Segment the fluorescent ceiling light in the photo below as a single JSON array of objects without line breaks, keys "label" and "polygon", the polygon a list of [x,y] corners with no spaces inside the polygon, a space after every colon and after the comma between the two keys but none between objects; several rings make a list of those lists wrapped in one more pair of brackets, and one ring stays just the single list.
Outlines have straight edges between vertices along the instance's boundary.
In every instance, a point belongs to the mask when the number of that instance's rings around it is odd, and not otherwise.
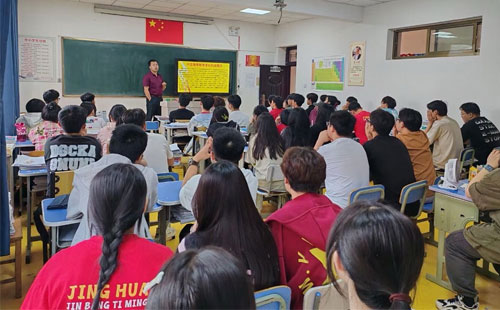
[{"label": "fluorescent ceiling light", "polygon": [[245,13],[252,14],[262,15],[270,13],[271,12],[267,10],[263,10],[248,8],[244,9],[239,12]]}]

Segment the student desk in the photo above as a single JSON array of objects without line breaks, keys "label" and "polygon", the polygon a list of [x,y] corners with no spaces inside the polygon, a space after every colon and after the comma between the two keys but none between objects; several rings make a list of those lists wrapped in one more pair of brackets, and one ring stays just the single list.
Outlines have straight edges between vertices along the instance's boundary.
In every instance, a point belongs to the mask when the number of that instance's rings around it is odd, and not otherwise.
[{"label": "student desk", "polygon": [[173,143],[174,131],[175,130],[181,129],[187,131],[189,123],[185,122],[187,123],[176,123],[166,124],[162,127],[165,129],[165,133],[168,145],[170,145]]},{"label": "student desk", "polygon": [[73,224],[79,223],[81,220],[81,218],[68,220],[67,217],[67,208],[59,209],[55,209],[49,210],[46,208],[50,205],[54,198],[47,198],[42,201],[42,212],[43,216],[42,218],[44,225],[51,228],[51,255],[55,255],[57,248],[57,241],[60,227]]},{"label": "student desk", "polygon": [[159,236],[160,240],[159,240],[162,245],[166,245],[166,234],[167,224],[170,218],[170,211],[169,207],[179,205],[180,201],[179,195],[182,185],[182,181],[172,181],[168,182],[162,182],[158,184],[158,199],[157,204],[152,212],[158,212],[158,228],[160,232]]},{"label": "student desk", "polygon": [[26,177],[27,179],[27,235],[26,258],[26,264],[30,263],[32,237],[31,236],[31,223],[32,219],[31,218],[32,212],[31,207],[32,209],[31,202],[31,178],[37,176],[47,175],[47,168],[41,169],[25,169],[19,170],[18,176],[21,178]]},{"label": "student desk", "polygon": [[[11,199],[14,200],[14,190],[15,180],[14,167],[12,166],[15,158],[15,150],[17,149],[30,148],[34,148],[34,146],[30,140],[25,140],[27,141],[20,142],[16,141],[12,148],[12,152],[9,154],[7,154],[7,163],[8,185],[9,191],[11,194]],[[22,209],[21,207],[20,210]]]},{"label": "student desk", "polygon": [[469,222],[478,222],[479,218],[479,211],[470,198],[466,197],[465,192],[461,185],[467,183],[467,180],[462,180],[458,189],[454,190],[443,189],[436,185],[430,186],[429,189],[435,192],[434,209],[434,222],[435,228],[439,230],[438,237],[437,263],[435,275],[427,274],[425,278],[447,289],[452,290],[451,285],[448,281],[443,280],[443,266],[445,262],[444,249],[445,238],[446,234],[457,230],[464,229]]}]

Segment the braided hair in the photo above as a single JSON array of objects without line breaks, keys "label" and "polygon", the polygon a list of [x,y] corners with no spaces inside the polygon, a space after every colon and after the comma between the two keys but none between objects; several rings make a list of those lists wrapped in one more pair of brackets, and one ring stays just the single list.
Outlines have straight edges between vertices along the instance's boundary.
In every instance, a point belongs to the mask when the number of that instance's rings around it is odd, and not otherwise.
[{"label": "braided hair", "polygon": [[91,183],[89,201],[89,222],[92,229],[96,229],[97,233],[103,237],[102,250],[102,254],[100,258],[100,266],[99,279],[97,285],[97,290],[92,305],[92,310],[98,309],[101,292],[106,284],[110,279],[118,264],[117,260],[118,252],[124,233],[131,228],[139,220],[143,213],[146,200],[147,185],[143,175],[139,170],[132,165],[128,164],[113,164],[99,172],[94,178]]}]

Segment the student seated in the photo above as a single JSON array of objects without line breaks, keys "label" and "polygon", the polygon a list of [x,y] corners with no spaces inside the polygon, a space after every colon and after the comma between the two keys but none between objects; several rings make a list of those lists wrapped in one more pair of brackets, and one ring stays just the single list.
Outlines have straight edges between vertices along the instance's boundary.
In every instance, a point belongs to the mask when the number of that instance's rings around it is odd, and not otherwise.
[{"label": "student seated", "polygon": [[194,116],[193,112],[187,109],[187,107],[192,100],[192,96],[189,94],[180,94],[178,99],[179,107],[178,109],[170,112],[169,115],[169,121],[171,122],[175,122],[178,120],[189,120]]},{"label": "student seated", "polygon": [[63,107],[58,116],[58,120],[64,132],[64,134],[49,138],[45,144],[44,149],[44,155],[48,170],[50,175],[48,185],[48,197],[53,197],[53,177],[55,172],[72,170],[76,170],[95,162],[101,158],[102,152],[100,143],[94,138],[86,135],[86,127],[85,122],[86,116],[86,112],[83,108],[73,105]]},{"label": "student seated", "polygon": [[494,148],[500,146],[500,133],[497,127],[489,120],[481,115],[479,106],[475,103],[469,102],[461,105],[460,107],[461,117],[464,122],[464,124],[461,129],[462,138],[464,143],[473,147],[475,151],[475,156],[478,165],[485,165],[487,157]]},{"label": "student seated", "polygon": [[215,131],[220,128],[224,127],[233,128],[239,130],[239,127],[237,123],[231,120],[229,120],[229,113],[225,107],[219,107],[215,108],[212,114],[212,118],[211,123],[208,128],[206,133],[208,137],[212,137]]},{"label": "student seated", "polygon": [[[326,196],[334,203],[344,208],[348,205],[350,193],[355,190],[369,185],[369,168],[367,156],[362,146],[357,142],[350,138],[356,121],[354,117],[346,111],[337,111],[331,114],[327,130],[321,132],[314,147],[326,162],[326,178],[325,182],[326,192]],[[327,141],[332,143],[324,145]]]},{"label": "student seated", "polygon": [[431,145],[433,145],[433,162],[436,169],[440,170],[444,170],[445,166],[449,159],[459,159],[461,151],[463,150],[463,144],[462,135],[458,123],[453,119],[447,116],[447,104],[440,100],[436,100],[427,104],[427,111],[428,125],[425,131]]},{"label": "student seated", "polygon": [[[173,166],[174,159],[173,158],[173,154],[164,135],[147,132],[147,145],[143,155],[144,159],[147,163],[147,166],[153,169],[157,174],[169,172],[169,166]],[[138,126],[145,131],[146,127],[146,114],[141,108],[126,110],[122,117],[123,124],[133,124]]]},{"label": "student seated", "polygon": [[45,102],[47,104],[51,102],[55,102],[58,104],[60,99],[60,95],[58,91],[53,89],[49,89],[43,93],[43,99]]},{"label": "student seated", "polygon": [[398,118],[398,112],[395,108],[397,104],[395,99],[392,97],[390,96],[386,96],[382,98],[381,103],[379,108],[392,114],[395,120]]},{"label": "student seated", "polygon": [[326,101],[326,103],[330,105],[336,110],[341,103],[337,98],[338,97],[334,96],[328,95]]},{"label": "student seated", "polygon": [[347,284],[348,292],[342,291],[337,283],[333,282],[334,287],[349,301],[349,309],[411,309],[412,300],[409,293],[414,289],[422,267],[424,256],[424,245],[423,238],[418,228],[411,220],[392,208],[378,202],[359,201],[346,208],[337,218],[329,235],[326,248],[327,260],[326,258],[329,279],[340,279]]},{"label": "student seated", "polygon": [[[422,116],[418,111],[406,108],[400,111],[398,120],[396,122],[397,137],[405,145],[409,153],[413,168],[414,174],[416,181],[426,180],[428,185],[429,186],[433,185],[436,175],[433,164],[431,151],[428,139],[425,133],[420,130],[422,123]],[[434,197],[434,192],[427,190],[427,197]]]},{"label": "student seated", "polygon": [[249,143],[248,154],[249,162],[254,168],[255,174],[258,180],[258,184],[259,188],[267,189],[271,188],[271,191],[281,191],[285,190],[283,180],[273,180],[270,182],[266,181],[268,170],[272,165],[277,166],[281,164],[284,151],[282,146],[283,142],[274,122],[273,118],[268,112],[264,112],[257,118],[256,125],[256,134],[252,136]]},{"label": "student seated", "polygon": [[54,102],[51,102],[43,107],[42,114],[42,119],[43,121],[30,130],[28,136],[30,140],[35,146],[35,150],[43,150],[47,139],[64,133],[58,122],[58,114],[61,109],[61,107]]},{"label": "student seated", "polygon": [[327,95],[325,94],[324,94],[320,96],[319,99],[320,100],[319,104],[326,103],[327,99]]},{"label": "student seated", "polygon": [[[369,122],[367,122],[367,136],[369,140],[363,146],[366,152],[370,169],[370,177],[374,184],[382,184],[385,188],[385,200],[390,203],[395,207],[400,208],[399,199],[402,188],[407,185],[416,181],[414,175],[412,163],[407,149],[403,143],[398,139],[389,135],[395,123],[394,117],[388,112],[381,109],[377,109],[371,113]],[[407,215],[413,215],[417,213],[416,206],[407,206],[406,211]]]},{"label": "student seated", "polygon": [[90,101],[84,101],[79,105],[83,108],[84,108],[87,113],[86,121],[88,130],[97,131],[106,126],[106,122],[101,118],[96,116],[97,111],[96,108],[95,104],[94,104]]},{"label": "student seated", "polygon": [[80,96],[80,100],[83,102],[89,102],[93,104],[95,107],[95,95],[89,92],[86,92]]},{"label": "student seated", "polygon": [[226,103],[223,97],[217,96],[212,97],[214,98],[214,103],[213,108],[220,107],[218,106],[225,107],[226,107]]},{"label": "student seated", "polygon": [[357,98],[352,96],[350,96],[346,98],[346,102],[345,103],[342,107],[342,110],[348,110],[349,105],[352,103],[358,102]]},{"label": "student seated", "polygon": [[304,109],[300,108],[293,108],[290,112],[288,119],[287,129],[286,127],[281,134],[284,141],[284,145],[285,149],[294,146],[313,146],[314,142],[310,141],[310,132],[309,120],[306,113]]},{"label": "student seated", "polygon": [[[96,233],[92,231],[93,223],[88,219],[87,208],[89,200],[89,190],[91,182],[100,171],[114,164],[133,164],[143,175],[147,184],[147,201],[146,210],[152,210],[157,200],[157,190],[158,180],[156,172],[151,168],[146,167],[142,165],[143,153],[148,142],[147,134],[140,128],[131,124],[125,124],[117,127],[113,132],[109,145],[109,154],[94,163],[75,171],[73,182],[73,188],[69,196],[67,212],[67,219],[83,218],[74,237],[72,244],[76,244],[81,241],[86,240]],[[135,227],[134,233],[142,237],[151,238],[147,224],[143,217]]]},{"label": "student seated", "polygon": [[[247,128],[247,132],[249,137],[253,136],[256,132],[256,130],[255,126],[257,118],[263,113],[266,112],[268,112],[268,109],[263,105],[258,105],[254,108],[253,112],[252,119],[251,119],[248,127]],[[273,125],[274,123],[274,117],[273,119]]]},{"label": "student seated", "polygon": [[273,96],[270,102],[271,110],[269,113],[272,115],[275,120],[279,117],[281,112],[284,110],[283,107],[283,98],[279,96]]},{"label": "student seated", "polygon": [[360,104],[357,101],[349,104],[347,110],[355,117],[356,121],[354,129],[354,134],[359,140],[362,145],[368,141],[365,129],[367,120],[369,120],[370,116],[370,112],[363,110]]},{"label": "student seated", "polygon": [[115,104],[111,109],[108,115],[109,121],[105,127],[101,128],[97,135],[97,139],[101,144],[104,155],[108,153],[108,147],[109,141],[112,135],[113,130],[122,123],[122,117],[123,113],[127,110],[125,106],[121,104]]},{"label": "student seated", "polygon": [[41,114],[45,105],[43,101],[39,99],[34,98],[29,100],[26,104],[25,108],[27,113],[22,114],[17,118],[16,123],[24,123],[26,127],[27,132],[29,133],[31,129],[35,127],[43,121]]},{"label": "student seated", "polygon": [[160,282],[154,285],[150,291],[146,308],[151,310],[164,309],[255,309],[255,299],[252,285],[248,275],[240,261],[224,249],[217,247],[205,247],[199,250],[190,250],[177,254],[163,266],[158,278]]},{"label": "student seated", "polygon": [[334,107],[328,104],[321,104],[318,108],[317,118],[316,116],[315,122],[310,128],[310,138],[309,138],[312,143],[316,143],[317,139],[321,132],[327,129],[327,123],[329,122],[331,114],[335,111]]},{"label": "student seated", "polygon": [[307,106],[306,112],[308,116],[309,117],[310,117],[310,113],[315,109],[317,103],[318,97],[318,95],[314,93],[308,93],[306,97],[307,98],[307,102],[306,103],[308,107]]},{"label": "student seated", "polygon": [[124,304],[134,299],[135,309],[143,309],[148,295],[141,293],[146,283],[158,273],[163,263],[173,255],[172,251],[164,246],[139,237],[133,233],[135,223],[142,217],[147,201],[146,195],[147,187],[146,182],[141,172],[130,164],[114,164],[99,172],[90,184],[89,212],[96,235],[90,239],[56,253],[43,267],[37,275],[24,300],[21,309],[66,309],[72,305],[82,304],[81,308],[94,309],[103,308],[102,303],[109,303],[109,308],[117,308],[119,304]]},{"label": "student seated", "polygon": [[242,102],[240,96],[238,95],[230,95],[227,99],[228,103],[227,105],[229,110],[231,111],[229,115],[229,120],[232,121],[236,122],[240,127],[247,127],[249,123],[249,116],[246,114],[239,110]]},{"label": "student seated", "polygon": [[288,121],[290,113],[292,109],[283,109],[275,120],[277,128],[281,135],[283,133],[284,129],[286,129],[288,125]]},{"label": "student seated", "polygon": [[436,301],[436,308],[446,310],[456,309],[463,310],[479,310],[478,292],[475,288],[475,273],[477,260],[482,258],[491,263],[496,264],[495,269],[499,271],[498,264],[500,264],[500,166],[500,150],[493,150],[488,157],[485,167],[470,181],[466,189],[466,194],[474,203],[480,211],[489,213],[491,222],[481,222],[465,229],[456,231],[449,234],[445,242],[445,250],[446,270],[453,289],[457,294],[453,299],[440,299]]},{"label": "student seated", "polygon": [[269,216],[266,222],[269,226],[277,246],[281,273],[281,284],[289,286],[292,291],[291,309],[302,309],[303,296],[309,287],[322,285],[327,278],[325,267],[322,263],[325,249],[326,237],[337,216],[341,212],[341,208],[329,200],[326,196],[317,194],[318,190],[325,179],[325,173],[326,165],[324,159],[315,151],[309,148],[293,147],[286,151],[281,167],[285,178],[285,189],[290,193],[292,200],[287,202],[283,207]]},{"label": "student seated", "polygon": [[290,94],[289,99],[289,106],[295,109],[296,108],[301,108],[301,107],[305,101],[305,99],[303,95],[296,93],[292,93],[294,94]]},{"label": "student seated", "polygon": [[[224,160],[230,161],[237,166],[240,159],[242,158],[246,142],[241,133],[234,129],[222,127],[218,129],[213,138],[208,138],[204,146],[188,163],[189,166],[185,174],[182,187],[179,194],[181,205],[187,210],[192,211],[192,201],[196,191],[202,175],[198,174],[198,166],[201,161],[209,159],[213,162]],[[241,170],[246,180],[252,198],[255,203],[257,190],[257,179],[251,170],[242,168]]]},{"label": "student seated", "polygon": [[193,232],[185,237],[180,243],[178,249],[178,253],[191,249],[198,249],[208,246],[218,246],[226,250],[235,256],[243,266],[244,270],[250,275],[254,290],[259,290],[277,285],[279,281],[280,271],[276,246],[271,233],[259,214],[252,199],[246,180],[240,169],[233,163],[225,160],[221,160],[209,166],[201,177],[192,204],[196,222]]},{"label": "student seated", "polygon": [[194,132],[196,127],[203,127],[208,128],[212,117],[212,113],[210,111],[214,104],[214,100],[213,96],[209,95],[204,95],[200,97],[201,103],[200,102],[201,107],[201,113],[196,115],[190,119],[188,127],[188,133],[190,136]]}]

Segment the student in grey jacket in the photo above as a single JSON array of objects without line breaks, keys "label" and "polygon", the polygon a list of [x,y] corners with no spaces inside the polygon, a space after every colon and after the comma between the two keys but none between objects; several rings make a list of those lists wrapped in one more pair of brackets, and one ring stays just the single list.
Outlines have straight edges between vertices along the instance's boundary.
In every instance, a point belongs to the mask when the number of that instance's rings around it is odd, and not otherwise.
[{"label": "student in grey jacket", "polygon": [[[88,216],[88,210],[89,190],[91,182],[95,175],[106,167],[116,163],[125,163],[132,164],[142,172],[146,180],[147,186],[147,210],[152,210],[157,200],[157,188],[158,184],[157,175],[154,170],[145,166],[146,164],[143,160],[143,153],[146,147],[148,139],[146,134],[140,127],[130,124],[125,124],[117,127],[113,132],[109,145],[109,153],[96,162],[75,171],[75,175],[73,181],[73,189],[71,192],[68,203],[67,216],[68,219],[82,218],[82,219],[73,240],[72,245],[84,240],[89,239],[95,232],[93,228],[93,223],[89,223]],[[148,226],[143,215],[141,220],[136,223],[135,232],[139,237],[151,238]]]}]

